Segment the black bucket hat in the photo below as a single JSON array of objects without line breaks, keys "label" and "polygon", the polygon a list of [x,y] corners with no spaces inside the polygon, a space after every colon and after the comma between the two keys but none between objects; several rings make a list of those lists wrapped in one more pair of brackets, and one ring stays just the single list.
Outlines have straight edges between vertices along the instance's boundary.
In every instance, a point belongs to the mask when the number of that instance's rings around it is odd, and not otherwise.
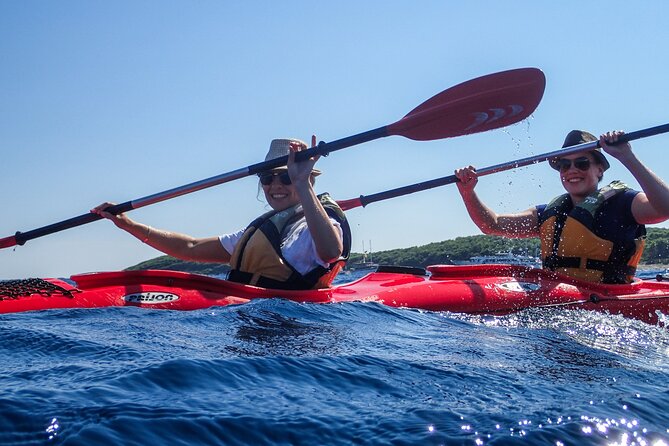
[{"label": "black bucket hat", "polygon": [[[580,130],[571,130],[568,134],[565,139],[562,147],[564,148],[589,142],[597,141],[598,140],[595,136],[588,132]],[[597,148],[589,151],[594,157],[596,162],[602,166],[605,172],[610,166],[609,162],[601,151],[601,148]]]}]

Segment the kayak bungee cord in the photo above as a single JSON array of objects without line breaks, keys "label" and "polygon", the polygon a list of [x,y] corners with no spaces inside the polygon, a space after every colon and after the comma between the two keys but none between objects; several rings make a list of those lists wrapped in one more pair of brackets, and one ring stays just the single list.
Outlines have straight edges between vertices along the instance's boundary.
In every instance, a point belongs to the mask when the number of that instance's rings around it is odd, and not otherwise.
[{"label": "kayak bungee cord", "polygon": [[16,299],[22,297],[27,297],[33,295],[37,295],[45,297],[49,297],[53,295],[63,296],[73,298],[73,291],[79,290],[69,290],[43,279],[34,278],[23,279],[4,281],[0,281],[0,301],[7,299]]}]

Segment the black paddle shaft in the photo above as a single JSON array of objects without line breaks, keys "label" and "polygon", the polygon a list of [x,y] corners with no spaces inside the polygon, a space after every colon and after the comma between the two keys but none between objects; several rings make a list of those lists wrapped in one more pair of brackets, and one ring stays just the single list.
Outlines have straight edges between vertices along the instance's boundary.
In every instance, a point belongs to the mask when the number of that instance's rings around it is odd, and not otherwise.
[{"label": "black paddle shaft", "polygon": [[[483,168],[477,170],[478,177],[542,162],[555,157],[592,149],[599,147],[599,141],[595,141],[564,148],[559,150],[512,161]],[[401,196],[458,182],[458,178],[454,175],[447,176],[389,190],[365,196],[361,195],[359,198],[360,203],[363,207],[371,203]],[[631,141],[660,134],[669,132],[669,123],[665,124],[628,133],[621,136],[618,141],[619,143]]]},{"label": "black paddle shaft", "polygon": [[[331,152],[387,136],[397,135],[420,141],[441,139],[486,131],[506,126],[524,119],[533,112],[541,100],[545,87],[545,77],[541,71],[535,68],[524,68],[496,73],[468,81],[439,93],[421,104],[395,123],[329,143],[323,143],[297,154],[298,161],[317,155],[326,155]],[[288,156],[255,164],[213,177],[113,206],[107,209],[110,213],[117,214],[152,204],[282,166],[287,164]],[[0,238],[0,249],[22,244],[32,239],[99,220],[99,215],[88,213],[76,217],[9,237]]]},{"label": "black paddle shaft", "polygon": [[[237,178],[256,174],[287,165],[288,155],[251,165],[246,168],[213,177],[161,192],[112,206],[105,210],[110,213],[116,215],[162,201],[227,182]],[[379,128],[341,139],[329,143],[321,142],[315,147],[296,153],[296,160],[301,161],[317,155],[327,156],[329,153],[366,142],[388,136],[387,126]],[[24,245],[27,241],[67,229],[83,225],[102,219],[100,215],[89,212],[63,221],[24,232],[17,232],[14,237],[17,245]]]}]

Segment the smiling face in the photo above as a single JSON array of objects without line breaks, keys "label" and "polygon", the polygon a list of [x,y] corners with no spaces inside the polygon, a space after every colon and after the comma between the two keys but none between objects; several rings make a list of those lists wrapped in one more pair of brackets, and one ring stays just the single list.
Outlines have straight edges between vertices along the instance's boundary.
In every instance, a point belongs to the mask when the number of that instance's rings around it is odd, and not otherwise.
[{"label": "smiling face", "polygon": [[279,211],[284,210],[299,203],[299,198],[294,184],[284,184],[285,181],[281,181],[281,175],[283,174],[288,175],[286,170],[278,170],[272,172],[272,181],[268,184],[264,184],[265,182],[261,181],[261,185],[267,202],[274,210]]},{"label": "smiling face", "polygon": [[[562,184],[574,203],[578,203],[582,201],[589,195],[597,190],[599,181],[603,174],[604,170],[601,164],[597,164],[592,154],[588,152],[582,152],[560,157],[560,163],[563,164],[559,171]],[[583,159],[587,159],[590,163],[586,170],[582,170],[584,166]],[[582,168],[576,167],[577,165]]]}]

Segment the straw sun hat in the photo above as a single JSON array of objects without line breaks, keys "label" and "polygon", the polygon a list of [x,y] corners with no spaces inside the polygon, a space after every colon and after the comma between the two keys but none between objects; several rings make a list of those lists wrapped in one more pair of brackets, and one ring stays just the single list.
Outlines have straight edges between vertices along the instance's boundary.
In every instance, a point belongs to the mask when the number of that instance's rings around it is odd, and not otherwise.
[{"label": "straw sun hat", "polygon": [[[264,160],[267,161],[284,156],[289,155],[290,151],[290,143],[292,142],[302,144],[307,147],[309,147],[306,143],[298,139],[292,138],[288,139],[275,139],[271,141],[269,150]],[[316,176],[321,175],[321,171],[317,169],[313,169],[311,175]],[[287,166],[282,166],[272,170],[287,170]]]}]

